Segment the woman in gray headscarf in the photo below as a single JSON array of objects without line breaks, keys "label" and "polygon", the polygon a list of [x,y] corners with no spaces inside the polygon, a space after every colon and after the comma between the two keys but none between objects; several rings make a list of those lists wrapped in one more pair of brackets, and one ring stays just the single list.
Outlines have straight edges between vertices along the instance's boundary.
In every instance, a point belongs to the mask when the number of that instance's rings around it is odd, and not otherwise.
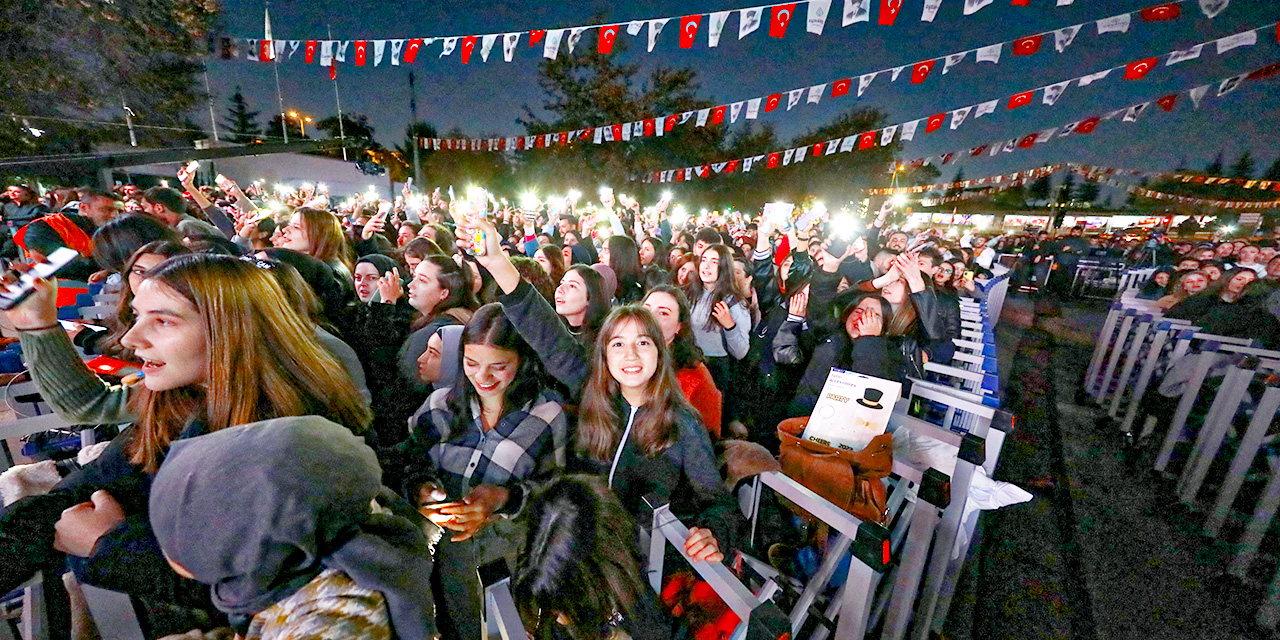
[{"label": "woman in gray headscarf", "polygon": [[267,420],[174,443],[154,480],[149,499],[151,524],[164,555],[177,573],[211,586],[212,599],[246,640],[319,636],[377,640],[430,640],[436,637],[434,608],[429,578],[432,568],[432,546],[439,531],[381,485],[381,472],[373,450],[344,427],[315,416]]}]

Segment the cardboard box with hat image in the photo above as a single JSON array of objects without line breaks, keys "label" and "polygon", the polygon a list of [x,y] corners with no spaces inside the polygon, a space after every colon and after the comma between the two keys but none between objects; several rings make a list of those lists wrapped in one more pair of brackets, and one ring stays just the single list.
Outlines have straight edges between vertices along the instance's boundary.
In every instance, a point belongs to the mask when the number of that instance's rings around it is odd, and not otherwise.
[{"label": "cardboard box with hat image", "polygon": [[885,433],[892,409],[901,395],[901,383],[832,368],[804,431],[803,438],[817,443],[852,451],[861,451],[876,436]]}]

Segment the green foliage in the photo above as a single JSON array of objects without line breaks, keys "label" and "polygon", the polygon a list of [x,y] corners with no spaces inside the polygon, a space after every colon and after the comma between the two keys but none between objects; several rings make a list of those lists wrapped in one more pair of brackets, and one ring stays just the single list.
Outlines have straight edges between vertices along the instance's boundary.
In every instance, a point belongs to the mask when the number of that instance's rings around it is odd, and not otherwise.
[{"label": "green foliage", "polygon": [[1230,170],[1230,176],[1236,178],[1252,178],[1255,171],[1255,164],[1250,152],[1246,150],[1240,157],[1235,164],[1233,164]]},{"label": "green foliage", "polygon": [[1100,194],[1100,188],[1098,184],[1090,181],[1085,181],[1078,187],[1075,198],[1079,201],[1091,203],[1096,202]]},{"label": "green foliage", "polygon": [[229,100],[229,105],[227,111],[227,117],[222,124],[228,131],[229,139],[234,142],[241,143],[252,143],[261,136],[261,130],[257,121],[260,112],[250,110],[247,101],[243,95],[241,87],[237,86],[235,91]]},{"label": "green foliage", "polygon": [[1048,200],[1052,188],[1050,176],[1041,176],[1032,182],[1027,189],[1027,197],[1032,200]]}]

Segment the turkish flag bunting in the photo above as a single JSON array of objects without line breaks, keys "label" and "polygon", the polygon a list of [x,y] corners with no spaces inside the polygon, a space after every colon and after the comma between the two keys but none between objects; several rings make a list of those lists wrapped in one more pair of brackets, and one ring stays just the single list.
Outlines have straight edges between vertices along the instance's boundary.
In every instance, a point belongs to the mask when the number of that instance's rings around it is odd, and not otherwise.
[{"label": "turkish flag bunting", "polygon": [[847,78],[836,81],[832,86],[831,97],[839,97],[847,94],[851,85],[851,78]]},{"label": "turkish flag bunting", "polygon": [[878,20],[878,24],[884,26],[889,26],[893,25],[902,6],[904,0],[881,0]]},{"label": "turkish flag bunting", "polygon": [[773,7],[769,31],[769,36],[776,38],[780,38],[784,37],[790,21],[794,14],[797,4],[791,3]]},{"label": "turkish flag bunting", "polygon": [[471,35],[473,36],[465,36],[462,41],[462,49],[461,47],[460,57],[463,64],[469,64],[470,59],[475,47],[477,40],[477,36]]},{"label": "turkish flag bunting", "polygon": [[411,39],[407,42],[403,59],[405,63],[410,64],[414,63],[418,52],[423,43],[423,40],[419,38]]},{"label": "turkish flag bunting", "polygon": [[1176,103],[1179,94],[1171,94],[1158,99],[1156,102],[1164,111],[1168,112],[1172,110]]},{"label": "turkish flag bunting", "polygon": [[779,105],[781,98],[781,94],[772,94],[766,99],[765,112],[770,112],[776,109]]},{"label": "turkish flag bunting", "polygon": [[272,40],[261,40],[259,44],[259,60],[262,62],[268,62],[272,60]]},{"label": "turkish flag bunting", "polygon": [[988,145],[981,145],[970,150],[971,156],[975,157],[979,156],[988,149]]},{"label": "turkish flag bunting", "polygon": [[546,30],[533,30],[529,32],[530,34],[529,42],[530,46],[534,46],[541,42],[541,41],[546,34]]},{"label": "turkish flag bunting", "polygon": [[611,54],[615,42],[621,25],[605,25],[600,28],[598,40],[598,49],[600,54]]},{"label": "turkish flag bunting", "polygon": [[516,150],[523,150],[526,148],[525,137],[517,137],[517,141]]},{"label": "turkish flag bunting", "polygon": [[1015,41],[1012,48],[1013,54],[1021,56],[1032,55],[1038,52],[1041,46],[1043,39],[1042,35],[1037,34],[1032,36],[1023,37]]},{"label": "turkish flag bunting", "polygon": [[1038,134],[1028,134],[1019,140],[1017,144],[1019,147],[1026,148],[1032,148],[1035,144],[1038,138]]},{"label": "turkish flag bunting", "polygon": [[711,115],[710,124],[719,124],[723,122],[726,110],[726,106],[719,106],[714,108]]},{"label": "turkish flag bunting", "polygon": [[569,141],[569,136],[568,132],[561,132],[557,135],[559,144],[563,145],[567,145]]},{"label": "turkish flag bunting", "polygon": [[923,83],[930,73],[937,60],[929,60],[914,64],[911,79],[911,83],[918,84]]},{"label": "turkish flag bunting", "polygon": [[735,172],[738,166],[739,160],[733,160],[729,162],[724,170],[725,173],[730,173]]},{"label": "turkish flag bunting", "polygon": [[821,155],[824,147],[823,143],[817,143],[812,146],[811,155],[816,157]]},{"label": "turkish flag bunting", "polygon": [[305,49],[305,64],[313,64],[318,44],[316,40],[310,40],[306,42]]},{"label": "turkish flag bunting", "polygon": [[1100,122],[1100,118],[1094,117],[1081,121],[1073,133],[1080,134],[1088,134],[1093,132]]},{"label": "turkish flag bunting", "polygon": [[620,124],[616,124],[611,126],[614,141],[622,141],[622,129],[623,125]]},{"label": "turkish flag bunting", "polygon": [[1247,78],[1252,80],[1268,78],[1277,75],[1280,71],[1280,63],[1273,63],[1273,64],[1260,68],[1248,74]]},{"label": "turkish flag bunting", "polygon": [[645,137],[650,137],[655,135],[656,129],[656,119],[648,119],[644,121],[643,129]]},{"label": "turkish flag bunting", "polygon": [[1124,79],[1135,80],[1144,78],[1157,64],[1157,58],[1153,57],[1133,62],[1126,66]]},{"label": "turkish flag bunting", "polygon": [[774,152],[769,154],[767,159],[766,168],[772,169],[777,167],[779,165],[780,157],[780,152]]},{"label": "turkish flag bunting", "polygon": [[1027,105],[1032,101],[1034,94],[1034,90],[1013,95],[1009,100],[1007,107],[1009,109],[1015,109]]},{"label": "turkish flag bunting", "polygon": [[535,148],[545,148],[545,136],[539,135],[535,137]]},{"label": "turkish flag bunting", "polygon": [[944,124],[947,113],[939,113],[929,118],[927,122],[925,132],[930,133],[940,128]]},{"label": "turkish flag bunting", "polygon": [[331,80],[336,80],[337,70],[336,72],[337,66],[336,64],[329,64],[329,74]]},{"label": "turkish flag bunting", "polygon": [[701,14],[683,16],[680,20],[681,33],[680,31],[679,47],[687,49],[692,47],[699,28]]},{"label": "turkish flag bunting", "polygon": [[593,126],[583,130],[579,137],[582,140],[586,140],[591,139],[594,135],[595,129]]},{"label": "turkish flag bunting", "polygon": [[706,164],[698,169],[697,174],[701,177],[709,177],[711,173],[711,164]]},{"label": "turkish flag bunting", "polygon": [[879,132],[873,131],[860,134],[858,144],[858,149],[867,149],[875,146],[877,134]]},{"label": "turkish flag bunting", "polygon": [[676,125],[678,121],[678,116],[674,115],[670,115],[665,119],[664,126],[664,131],[672,131]]},{"label": "turkish flag bunting", "polygon": [[676,171],[676,182],[680,182],[684,181],[685,170],[681,169]]},{"label": "turkish flag bunting", "polygon": [[1146,21],[1151,22],[1171,20],[1179,17],[1181,12],[1180,4],[1175,2],[1171,2],[1146,8],[1140,11],[1141,18]]},{"label": "turkish flag bunting", "polygon": [[1030,0],[1012,0],[1011,5],[1014,6],[1028,6]]},{"label": "turkish flag bunting", "polygon": [[358,66],[365,66],[367,59],[367,41],[363,40],[357,40],[353,42],[355,46],[354,51],[355,64]]}]

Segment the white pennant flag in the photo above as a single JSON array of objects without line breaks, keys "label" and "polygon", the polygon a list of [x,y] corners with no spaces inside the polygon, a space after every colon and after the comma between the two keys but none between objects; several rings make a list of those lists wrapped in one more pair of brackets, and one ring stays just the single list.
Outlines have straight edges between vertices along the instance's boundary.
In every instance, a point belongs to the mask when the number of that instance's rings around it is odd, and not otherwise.
[{"label": "white pennant flag", "polygon": [[788,149],[784,152],[782,164],[784,166],[788,166],[794,158],[795,153],[796,149]]},{"label": "white pennant flag", "polygon": [[1076,121],[1068,124],[1063,127],[1059,135],[1061,137],[1066,137],[1073,133],[1079,125],[1081,121]]},{"label": "white pennant flag", "polygon": [[721,162],[719,163],[711,163],[712,170],[716,173],[721,173],[728,163],[726,162]]},{"label": "white pennant flag", "polygon": [[444,57],[451,54],[456,49],[457,37],[449,37],[444,39],[442,50],[438,57]]},{"label": "white pennant flag", "polygon": [[1257,42],[1257,33],[1254,29],[1223,38],[1219,39],[1215,42],[1218,55],[1221,55],[1236,48],[1247,46],[1254,46]]},{"label": "white pennant flag", "polygon": [[652,52],[656,43],[656,41],[661,31],[669,19],[664,18],[660,19],[654,19],[649,21],[648,41],[648,51]]},{"label": "white pennant flag", "polygon": [[613,127],[609,126],[605,126],[600,128],[603,129],[603,138],[605,142],[613,142],[614,140]]},{"label": "white pennant flag", "polygon": [[1057,0],[1056,5],[1060,7],[1065,6],[1069,6],[1073,4],[1075,0]]},{"label": "white pennant flag", "polygon": [[558,57],[559,46],[564,34],[564,29],[548,30],[545,36],[543,54],[546,59],[554,59]]},{"label": "white pennant flag", "polygon": [[1099,36],[1108,33],[1118,32],[1123,33],[1128,32],[1131,24],[1131,14],[1126,13],[1096,21]]},{"label": "white pennant flag", "polygon": [[1108,113],[1102,116],[1101,120],[1111,120],[1121,116],[1127,109],[1123,108]]},{"label": "white pennant flag", "polygon": [[798,104],[805,90],[803,89],[796,89],[788,92],[788,102],[787,109],[788,111]]},{"label": "white pennant flag", "polygon": [[351,44],[351,41],[343,41],[339,43],[334,55],[334,58],[337,62],[346,63],[346,53]]},{"label": "white pennant flag", "polygon": [[731,123],[735,123],[740,115],[745,102],[744,100],[730,104],[730,117]]},{"label": "white pennant flag", "polygon": [[379,66],[384,56],[387,40],[374,40],[374,67]]},{"label": "white pennant flag", "polygon": [[722,11],[710,14],[708,26],[708,45],[711,49],[717,47],[723,28],[727,21],[730,11]]},{"label": "white pennant flag", "polygon": [[1050,141],[1058,131],[1056,127],[1048,129],[1038,132],[1036,142],[1041,143]]},{"label": "white pennant flag", "polygon": [[[278,60],[284,53],[289,44],[288,42],[281,40],[276,40],[272,42],[272,49],[273,60]],[[298,47],[297,41],[294,41],[294,50]]]},{"label": "white pennant flag", "polygon": [[1110,73],[1112,69],[1108,69],[1079,77],[1078,82],[1079,86],[1084,87],[1107,77]]},{"label": "white pennant flag", "polygon": [[808,104],[818,104],[820,101],[828,84],[824,83],[819,85],[815,85],[809,88],[808,92],[807,101]]},{"label": "white pennant flag", "polygon": [[976,118],[989,114],[994,113],[998,105],[999,100],[992,100],[987,102],[982,103],[977,106],[974,116]]},{"label": "white pennant flag", "polygon": [[960,109],[951,112],[950,130],[955,130],[959,128],[967,118],[974,107],[971,106]]},{"label": "white pennant flag", "polygon": [[1150,102],[1145,102],[1140,104],[1131,106],[1125,113],[1123,117],[1123,122],[1129,123],[1136,122],[1139,117],[1146,109],[1149,106]]},{"label": "white pennant flag", "polygon": [[761,102],[761,98],[754,98],[747,101],[746,119],[751,120],[757,119]]},{"label": "white pennant flag", "polygon": [[1198,44],[1186,50],[1177,50],[1170,53],[1165,66],[1169,66],[1186,61],[1198,59],[1202,52],[1203,44]]},{"label": "white pennant flag", "polygon": [[644,25],[644,21],[632,21],[628,23],[627,30],[628,34],[634,37],[638,35],[641,31]]},{"label": "white pennant flag", "polygon": [[760,25],[762,8],[757,7],[740,10],[739,39],[743,38],[747,35],[755,31]]},{"label": "white pennant flag", "polygon": [[824,155],[831,155],[837,152],[846,153],[853,150],[858,140],[859,136],[855,135],[850,135],[841,140],[837,140],[829,141],[825,149]]},{"label": "white pennant flag", "polygon": [[486,62],[498,37],[498,34],[490,34],[482,36],[481,47],[481,53],[482,61]]},{"label": "white pennant flag", "polygon": [[257,61],[259,58],[259,39],[245,39],[246,44],[245,51],[247,59]]},{"label": "white pennant flag", "polygon": [[520,37],[520,33],[507,33],[503,35],[503,54],[505,62],[510,62],[513,60],[513,56],[515,49]]},{"label": "white pennant flag", "polygon": [[1215,18],[1228,7],[1230,0],[1199,0],[1199,5],[1203,13],[1210,19]]},{"label": "white pennant flag", "polygon": [[804,146],[795,149],[795,156],[794,161],[797,163],[804,161],[808,151],[810,147]]},{"label": "white pennant flag", "polygon": [[1245,78],[1247,74],[1243,74],[1241,75],[1225,79],[1220,84],[1217,91],[1217,96],[1220,97],[1237,89]]},{"label": "white pennant flag", "polygon": [[711,110],[710,108],[705,108],[698,111],[697,114],[696,127],[704,127],[708,121]]},{"label": "white pennant flag", "polygon": [[925,0],[921,21],[928,22],[933,22],[942,0]]},{"label": "white pennant flag", "polygon": [[945,75],[949,72],[950,68],[962,61],[967,56],[967,51],[962,53],[951,54],[945,57],[942,73]]},{"label": "white pennant flag", "polygon": [[990,146],[989,156],[993,157],[1000,153],[1004,145],[1004,144],[997,141]]},{"label": "white pennant flag", "polygon": [[1055,45],[1056,51],[1060,53],[1064,52],[1065,48],[1070,46],[1081,29],[1083,25],[1075,25],[1054,31]]},{"label": "white pennant flag", "polygon": [[593,137],[593,142],[598,145],[602,143],[605,129],[609,129],[609,127],[597,127],[594,132]]},{"label": "white pennant flag", "polygon": [[904,66],[898,67],[891,70],[891,82],[896,82],[896,81],[901,73],[906,67],[905,64]]},{"label": "white pennant flag", "polygon": [[809,0],[808,5],[806,28],[809,33],[821,35],[829,12],[831,0]]},{"label": "white pennant flag", "polygon": [[972,15],[972,14],[991,4],[993,0],[965,0],[963,15]]},{"label": "white pennant flag", "polygon": [[1070,80],[1044,87],[1043,103],[1052,107],[1065,91],[1070,83]]},{"label": "white pennant flag", "polygon": [[695,115],[695,111],[687,111],[679,114],[679,119],[677,123],[682,125],[689,121]]},{"label": "white pennant flag", "polygon": [[860,98],[869,86],[876,76],[878,72],[875,73],[865,74],[859,77],[858,95]]},{"label": "white pennant flag", "polygon": [[396,66],[400,66],[400,59],[405,41],[402,39],[390,40],[391,46],[391,65]]},{"label": "white pennant flag", "polygon": [[571,30],[567,42],[567,52],[572,53],[581,37],[582,33],[588,28],[585,27],[576,27]]},{"label": "white pennant flag", "polygon": [[632,136],[632,130],[631,123],[623,123],[621,130],[622,141],[629,141]]},{"label": "white pennant flag", "polygon": [[901,139],[904,141],[912,141],[917,130],[919,124],[922,120],[915,120],[903,124],[901,131]]},{"label": "white pennant flag", "polygon": [[980,63],[983,62],[998,63],[1001,57],[1003,44],[996,44],[977,49],[976,61]]},{"label": "white pennant flag", "polygon": [[321,42],[320,66],[332,66],[334,57],[333,50],[334,41],[326,40]]},{"label": "white pennant flag", "polygon": [[883,128],[880,143],[881,146],[887,146],[893,142],[896,133],[899,127],[898,125],[891,125]]},{"label": "white pennant flag", "polygon": [[[301,41],[296,40],[292,40],[288,42],[290,49],[288,54],[288,58],[291,59],[301,45]],[[379,44],[385,46],[385,41],[375,41]]]},{"label": "white pennant flag", "polygon": [[1010,153],[1016,150],[1018,140],[1015,138],[1006,142],[1002,150],[1006,153]]},{"label": "white pennant flag", "polygon": [[869,21],[870,17],[869,4],[871,0],[844,0],[844,7],[842,21],[842,27],[846,27],[857,22],[864,22]]},{"label": "white pennant flag", "polygon": [[1209,85],[1204,85],[1191,89],[1189,92],[1190,97],[1193,102],[1194,106],[1198,109],[1203,98],[1207,93],[1210,87]]}]

